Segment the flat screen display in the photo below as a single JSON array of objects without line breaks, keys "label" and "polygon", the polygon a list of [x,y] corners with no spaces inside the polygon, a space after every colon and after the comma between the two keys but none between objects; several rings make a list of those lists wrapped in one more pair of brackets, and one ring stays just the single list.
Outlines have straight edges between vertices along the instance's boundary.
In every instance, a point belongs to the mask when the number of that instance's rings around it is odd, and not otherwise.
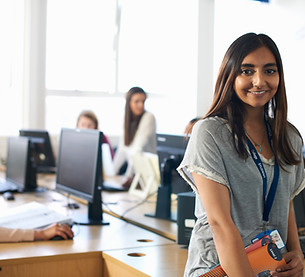
[{"label": "flat screen display", "polygon": [[23,191],[32,191],[37,189],[36,176],[36,170],[35,166],[32,161],[31,156],[31,143],[29,139],[24,137],[9,137],[8,140],[7,154],[6,175],[6,180],[7,180],[18,186],[18,191],[22,192]]},{"label": "flat screen display", "polygon": [[[161,178],[162,180],[162,174],[163,168],[168,159],[172,158],[175,159],[175,163],[173,163],[174,167],[170,169],[171,179],[171,192],[174,193],[186,192],[191,190],[190,186],[184,180],[175,169],[176,169],[176,164],[181,162],[183,158],[187,144],[187,140],[185,135],[161,134],[157,134],[157,152],[159,159],[159,164],[160,168]],[[162,182],[161,185],[162,187]]]},{"label": "flat screen display", "polygon": [[26,183],[27,165],[28,159],[29,143],[28,139],[24,138],[13,137],[9,137],[8,140],[7,156],[6,173],[6,179],[14,183],[23,188]]},{"label": "flat screen display", "polygon": [[31,141],[32,154],[36,167],[37,172],[42,173],[54,173],[56,170],[56,164],[54,155],[48,131],[44,130],[28,130],[24,129],[19,131],[20,136],[28,137]]},{"label": "flat screen display", "polygon": [[105,224],[102,219],[102,205],[101,201],[102,179],[102,163],[101,159],[102,151],[102,141],[103,133],[97,130],[85,129],[70,129],[64,128],[61,131],[58,155],[58,161],[56,179],[56,188],[61,191],[71,194],[88,201],[88,217],[86,220],[77,218],[75,222],[82,224]]}]

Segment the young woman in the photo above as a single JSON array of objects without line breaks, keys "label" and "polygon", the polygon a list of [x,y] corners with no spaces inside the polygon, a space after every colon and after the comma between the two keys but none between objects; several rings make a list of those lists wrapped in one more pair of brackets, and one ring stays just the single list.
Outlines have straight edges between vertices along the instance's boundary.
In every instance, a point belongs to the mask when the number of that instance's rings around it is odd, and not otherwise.
[{"label": "young woman", "polygon": [[39,229],[35,230],[31,229],[15,229],[0,227],[0,242],[20,242],[25,241],[44,240],[48,240],[58,235],[65,239],[73,238],[73,232],[71,228],[67,225],[65,224],[59,224],[57,223],[43,229]]},{"label": "young woman", "polygon": [[195,213],[198,219],[194,228],[190,242],[188,259],[185,270],[185,276],[200,276],[219,262],[229,277],[254,276],[245,252],[244,247],[251,244],[251,240],[264,231],[278,229],[288,251],[283,255],[287,264],[279,268],[272,276],[302,276],[304,258],[300,247],[293,209],[292,200],[305,186],[301,136],[295,127],[287,121],[287,105],[282,63],[278,48],[271,38],[263,34],[248,33],[235,40],[227,51],[222,62],[216,84],[213,102],[207,114],[193,126],[192,132],[184,158],[178,170],[196,192],[196,208]]},{"label": "young woman", "polygon": [[126,182],[129,184],[134,173],[132,164],[132,156],[138,152],[145,152],[156,153],[156,123],[154,115],[145,110],[145,103],[147,96],[145,91],[139,87],[133,87],[127,92],[126,97],[124,127],[124,133],[120,140],[114,159],[114,165],[117,175],[126,161],[127,163],[127,168],[124,175],[130,179]]},{"label": "young woman", "polygon": [[[82,129],[99,129],[98,119],[97,118],[94,112],[89,110],[85,110],[81,112],[78,117],[76,127]],[[103,134],[103,143],[109,144],[110,152],[113,160],[114,156],[114,151],[111,145],[109,140],[105,134]]]}]

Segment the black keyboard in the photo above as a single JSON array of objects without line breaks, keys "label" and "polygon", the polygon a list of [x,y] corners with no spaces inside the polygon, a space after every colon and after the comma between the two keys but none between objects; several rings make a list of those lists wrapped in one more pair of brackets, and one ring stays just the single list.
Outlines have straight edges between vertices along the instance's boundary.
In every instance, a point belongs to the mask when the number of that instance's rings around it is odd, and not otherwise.
[{"label": "black keyboard", "polygon": [[115,192],[121,192],[128,191],[128,188],[124,187],[122,184],[118,184],[114,182],[110,182],[104,181],[102,187],[102,188],[104,191]]}]

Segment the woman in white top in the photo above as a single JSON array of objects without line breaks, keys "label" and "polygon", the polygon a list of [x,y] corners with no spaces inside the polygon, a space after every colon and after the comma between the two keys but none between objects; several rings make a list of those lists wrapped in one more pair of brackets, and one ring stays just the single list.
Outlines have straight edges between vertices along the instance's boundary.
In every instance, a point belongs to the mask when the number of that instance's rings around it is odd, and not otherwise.
[{"label": "woman in white top", "polygon": [[141,87],[133,87],[127,92],[125,109],[124,128],[124,133],[120,140],[114,159],[114,168],[117,175],[126,161],[127,163],[127,168],[125,172],[125,175],[130,181],[134,174],[132,158],[135,153],[144,152],[156,153],[156,123],[154,115],[145,110],[145,103],[147,96],[146,92]]}]

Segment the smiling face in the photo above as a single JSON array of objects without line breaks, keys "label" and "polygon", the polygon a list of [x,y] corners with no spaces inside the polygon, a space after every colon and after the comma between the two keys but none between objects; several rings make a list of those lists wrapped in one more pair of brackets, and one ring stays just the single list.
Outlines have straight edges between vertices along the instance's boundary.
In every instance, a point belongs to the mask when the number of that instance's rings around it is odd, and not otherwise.
[{"label": "smiling face", "polygon": [[129,105],[130,105],[130,108],[134,116],[140,116],[144,111],[144,106],[146,98],[146,95],[143,93],[136,93],[131,96],[131,97]]},{"label": "smiling face", "polygon": [[277,66],[275,58],[271,51],[266,47],[261,47],[250,53],[243,60],[241,65],[240,72],[237,76],[234,83],[234,89],[239,99],[248,107],[259,107],[263,108],[266,103],[276,94],[278,88],[279,82],[279,75]]}]

